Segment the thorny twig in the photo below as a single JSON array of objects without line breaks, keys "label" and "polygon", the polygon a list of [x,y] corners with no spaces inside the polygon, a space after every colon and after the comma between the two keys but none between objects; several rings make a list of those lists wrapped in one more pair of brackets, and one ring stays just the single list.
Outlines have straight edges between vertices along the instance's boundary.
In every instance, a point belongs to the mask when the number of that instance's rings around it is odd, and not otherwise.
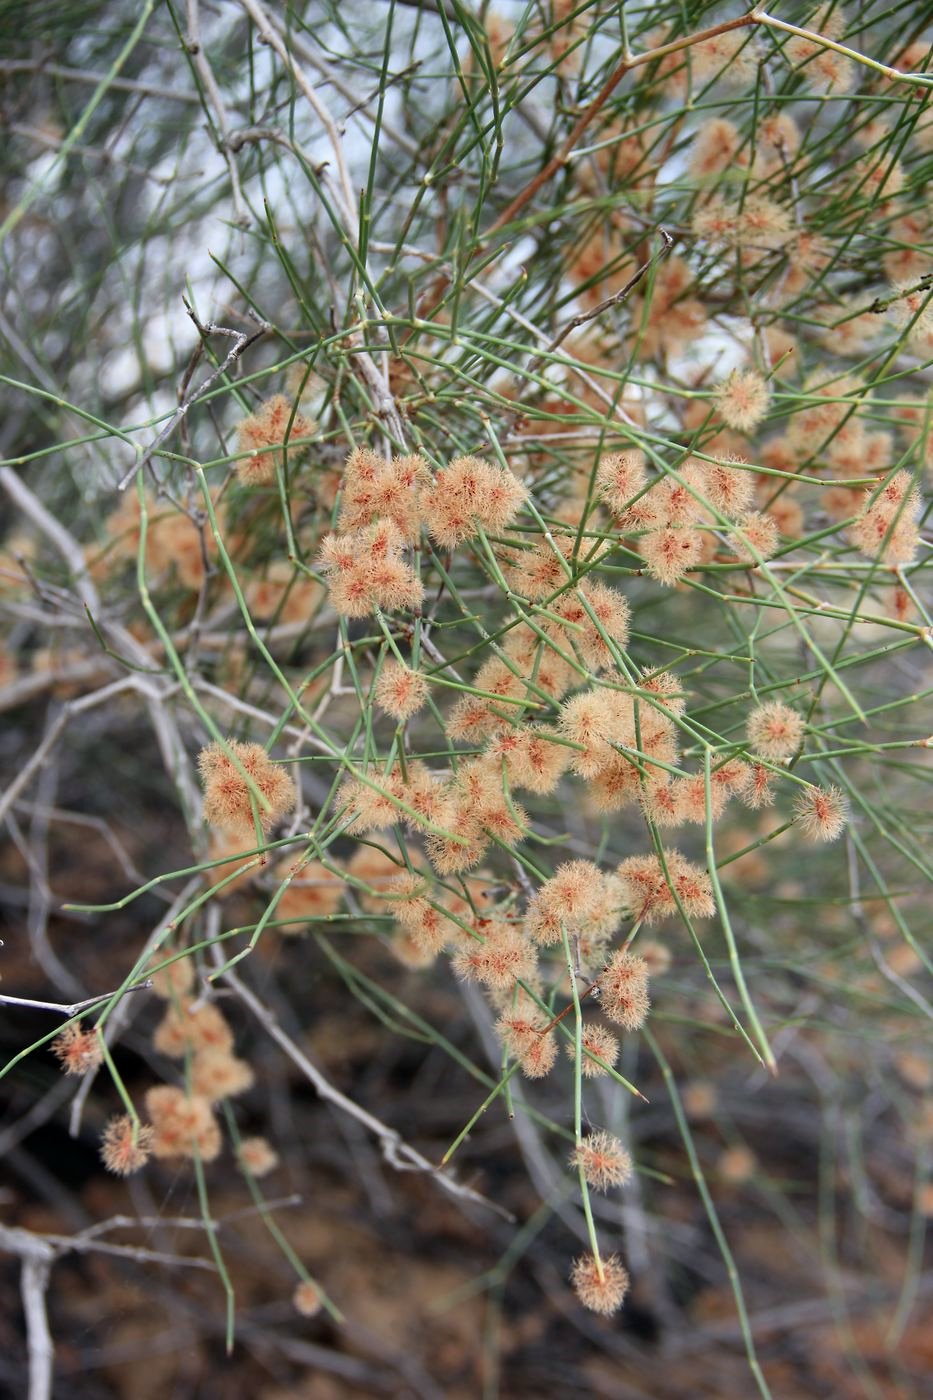
[{"label": "thorny twig", "polygon": [[150,445],[140,456],[118,484],[118,491],[124,491],[138,471],[147,467],[164,442],[173,434],[189,411],[250,347],[272,328],[267,322],[261,322],[257,330],[249,334],[212,323],[202,323],[189,303],[183,298],[186,310],[203,340],[210,335],[218,335],[234,339],[234,343],[225,358],[178,408]]}]

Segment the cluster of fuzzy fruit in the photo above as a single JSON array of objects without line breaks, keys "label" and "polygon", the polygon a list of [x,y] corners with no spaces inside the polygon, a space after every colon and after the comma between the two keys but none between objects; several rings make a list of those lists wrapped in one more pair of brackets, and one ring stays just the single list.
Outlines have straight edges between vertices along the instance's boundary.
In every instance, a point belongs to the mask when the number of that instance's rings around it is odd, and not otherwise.
[{"label": "cluster of fuzzy fruit", "polygon": [[[755,494],[755,474],[741,462],[710,462],[689,456],[672,475],[649,482],[643,453],[636,449],[603,457],[597,469],[596,488],[612,514],[614,527],[624,535],[638,534],[636,547],[652,577],[666,585],[676,584],[689,570],[710,560],[718,545],[710,526],[726,523],[730,548],[741,559],[753,562],[771,557],[778,544],[778,528],[774,517],[750,508]],[[749,372],[726,381],[719,394],[720,408],[734,421],[748,422],[767,405],[767,392],[763,382]]]},{"label": "cluster of fuzzy fruit", "polygon": [[276,394],[261,403],[254,413],[239,422],[237,426],[237,442],[240,453],[249,454],[240,458],[236,471],[243,485],[255,486],[266,485],[274,479],[276,468],[291,445],[293,453],[317,432],[317,423],[300,413],[292,401],[284,395]]},{"label": "cluster of fuzzy fruit", "polygon": [[289,774],[280,766],[274,763],[260,744],[229,740],[224,744],[217,742],[203,748],[197,759],[204,790],[204,817],[211,825],[231,834],[244,837],[255,833],[257,823],[263,832],[268,832],[272,825],[296,805],[297,789]]},{"label": "cluster of fuzzy fruit", "polygon": [[919,547],[920,537],[917,521],[922,505],[920,494],[915,487],[912,474],[904,469],[890,476],[880,488],[870,488],[865,492],[863,508],[851,529],[851,538],[861,552],[871,558],[882,559],[889,564],[904,564],[912,561]]},{"label": "cluster of fuzzy fruit", "polygon": [[[152,1126],[151,1151],[158,1158],[194,1158],[209,1162],[219,1155],[223,1141],[215,1109],[219,1102],[247,1091],[255,1080],[250,1064],[234,1055],[233,1030],[216,1004],[192,1001],[194,977],[192,958],[181,958],[152,975],[153,989],[169,1003],[153,1037],[154,1049],[172,1058],[185,1060],[185,1086],[156,1085],[145,1093],[146,1110]],[[277,1164],[277,1156],[264,1138],[242,1139],[237,1150],[240,1163],[254,1175],[263,1176]]]},{"label": "cluster of fuzzy fruit", "polygon": [[[444,946],[451,952],[455,973],[481,985],[498,1015],[495,1029],[505,1051],[530,1079],[542,1078],[554,1067],[562,1040],[572,1061],[581,1053],[581,1071],[587,1078],[613,1074],[620,1048],[617,1032],[639,1030],[649,1010],[648,980],[652,961],[659,971],[665,967],[664,950],[654,943],[645,949],[652,959],[610,947],[624,911],[648,921],[674,910],[679,902],[686,913],[709,914],[714,906],[706,874],[675,852],[665,852],[664,865],[657,856],[625,861],[610,875],[585,859],[565,863],[530,896],[523,915],[506,907],[481,909],[494,893],[473,877],[464,883],[469,900],[436,897],[430,875],[412,871],[392,879],[385,897],[415,949],[430,959]],[[588,1017],[580,1026],[548,1013],[538,959],[540,948],[573,941],[583,970],[596,970],[600,1013],[617,1031]],[[626,1184],[634,1169],[628,1152],[614,1135],[599,1129],[579,1139],[569,1160],[588,1187],[603,1191]],[[621,1305],[628,1288],[628,1275],[617,1256],[602,1258],[596,1251],[575,1261],[571,1279],[582,1301],[596,1311],[611,1313]]]},{"label": "cluster of fuzzy fruit", "polygon": [[521,482],[507,469],[472,456],[458,457],[432,477],[426,460],[418,455],[395,456],[389,462],[364,447],[351,452],[344,470],[338,532],[324,538],[319,561],[328,578],[331,605],[346,617],[363,617],[377,610],[415,610],[423,598],[423,588],[412,564],[406,560],[404,550],[418,542],[423,527],[437,547],[448,550],[476,536],[481,530],[496,533],[511,524],[528,494]]},{"label": "cluster of fuzzy fruit", "polygon": [[[129,1115],[116,1116],[106,1125],[100,1151],[105,1166],[116,1174],[127,1175],[140,1169],[149,1158],[214,1160],[221,1151],[222,1135],[214,1107],[223,1100],[246,1091],[255,1082],[251,1066],[234,1054],[233,1031],[215,1003],[198,1003],[193,999],[194,971],[190,957],[171,960],[151,974],[152,990],[169,1003],[153,1037],[154,1048],[167,1057],[185,1060],[185,1087],[168,1084],[153,1085],[145,1094],[146,1124]],[[103,1060],[99,1034],[74,1021],[51,1044],[66,1073],[83,1074],[95,1069]],[[262,1176],[277,1165],[277,1156],[264,1138],[246,1138],[238,1144],[239,1163],[254,1176]]]},{"label": "cluster of fuzzy fruit", "polygon": [[[107,517],[105,523],[106,547],[102,550],[96,546],[85,551],[89,572],[100,584],[108,581],[116,561],[136,561],[139,553],[145,508],[145,566],[150,577],[164,575],[172,569],[179,584],[187,590],[196,591],[204,586],[208,564],[216,553],[216,546],[210,531],[196,526],[190,515],[180,511],[170,502],[158,499],[150,492],[145,492],[142,505],[136,490],[129,490]],[[219,527],[224,532],[226,521],[224,505],[219,501],[214,505]]]},{"label": "cluster of fuzzy fruit", "polygon": [[[541,1078],[554,1067],[561,1039],[567,1037],[568,1054],[573,1056],[575,1041],[565,1025],[550,1025],[544,1010],[545,988],[538,961],[540,949],[561,943],[565,932],[574,942],[582,969],[598,974],[601,991],[600,1006],[606,1017],[628,1032],[638,1029],[647,1013],[649,961],[623,950],[609,951],[624,914],[649,923],[676,911],[678,902],[689,916],[712,913],[712,895],[707,875],[674,851],[665,853],[666,874],[656,856],[626,860],[611,874],[602,873],[593,862],[579,860],[565,863],[529,897],[523,914],[508,900],[496,908],[491,881],[472,876],[465,884],[466,898],[437,888],[428,871],[410,871],[390,879],[383,898],[409,940],[413,961],[430,961],[444,948],[450,953],[454,972],[462,979],[482,985],[499,1017],[496,1028],[504,1046],[528,1077]],[[583,1038],[584,1074],[609,1073],[618,1055],[618,1041],[605,1027],[586,1025]]]},{"label": "cluster of fuzzy fruit", "polygon": [[[635,803],[661,828],[719,819],[731,797],[738,797],[753,810],[773,802],[771,780],[777,765],[794,754],[802,741],[804,722],[794,709],[777,701],[753,710],[747,733],[752,759],[731,757],[715,762],[710,771],[679,772],[679,720],[686,704],[675,679],[665,672],[642,676],[632,688],[607,678],[561,701],[554,725],[514,722],[515,706],[558,701],[576,675],[559,657],[523,672],[516,663],[522,638],[517,627],[507,658],[512,668],[495,657],[483,664],[476,678],[476,693],[457,701],[446,723],[447,736],[485,745],[477,756],[462,760],[454,774],[443,778],[418,759],[365,769],[342,785],[340,800],[350,814],[348,831],[365,837],[401,824],[424,835],[428,858],[438,877],[458,875],[476,868],[492,843],[509,848],[525,837],[530,821],[515,795],[523,789],[537,795],[552,793],[568,770],[584,781],[592,808],[607,813]],[[416,711],[428,687],[424,676],[395,661],[384,665],[376,700],[400,719]],[[801,802],[815,789],[803,787]]]}]

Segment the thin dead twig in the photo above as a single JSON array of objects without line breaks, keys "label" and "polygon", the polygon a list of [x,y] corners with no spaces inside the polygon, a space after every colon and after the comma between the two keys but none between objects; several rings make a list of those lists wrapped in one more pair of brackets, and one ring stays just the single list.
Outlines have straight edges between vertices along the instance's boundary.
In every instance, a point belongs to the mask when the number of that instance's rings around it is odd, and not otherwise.
[{"label": "thin dead twig", "polygon": [[90,577],[82,549],[72,535],[36,496],[12,467],[2,466],[0,470],[0,483],[15,504],[53,544],[69,567],[81,600],[95,613],[100,609],[97,591]]},{"label": "thin dead twig", "polygon": [[231,193],[234,207],[235,221],[242,229],[249,227],[250,219],[244,200],[234,153],[235,149],[230,140],[231,127],[225,104],[201,40],[199,0],[187,0],[186,8],[187,30],[185,47],[193,62],[206,96],[215,116],[219,135],[217,146],[227,166],[231,184]]},{"label": "thin dead twig", "polygon": [[[274,1014],[242,981],[233,971],[228,969],[219,974],[258,1020],[266,1032],[282,1049],[313,1085],[320,1097],[354,1118],[378,1138],[385,1159],[395,1170],[422,1172],[430,1176],[449,1194],[493,1211],[510,1222],[515,1218],[501,1206],[469,1187],[458,1183],[405,1142],[401,1135],[336,1089],[283,1029]],[[212,948],[212,953],[219,967],[221,964],[220,949]]]},{"label": "thin dead twig", "polygon": [[54,1345],[48,1322],[46,1296],[52,1266],[57,1255],[55,1247],[44,1237],[20,1228],[0,1225],[0,1249],[19,1256],[21,1260],[20,1285],[26,1327],[29,1364],[28,1400],[51,1400],[53,1375]]},{"label": "thin dead twig", "polygon": [[[171,177],[157,175],[150,169],[122,159],[103,147],[75,144],[70,149],[71,155],[99,161],[110,167],[119,167],[129,173],[164,187],[168,186],[173,182]],[[53,149],[60,149],[64,143],[63,139],[43,130],[20,123],[12,123],[6,128],[10,133],[21,136],[42,146]]]},{"label": "thin dead twig", "polygon": [[[642,264],[636,270],[621,289],[594,307],[567,320],[550,342],[531,359],[516,378],[516,384],[520,384],[536,373],[549,356],[555,352],[572,332],[593,320],[615,306],[623,304],[653,266],[667,256],[673,248],[674,238],[660,225],[658,231],[663,241],[663,246]],[[600,386],[591,381],[581,370],[580,378],[588,381],[588,387],[593,387],[613,413],[625,419],[627,415]],[[511,416],[507,428],[508,435],[527,413],[523,410],[517,410]],[[532,327],[539,338],[544,338],[543,333]]]},{"label": "thin dead twig", "polygon": [[216,1267],[213,1261],[196,1256],[186,1256],[151,1250],[141,1246],[122,1245],[79,1236],[45,1235],[45,1239],[61,1253],[88,1253],[95,1252],[128,1259],[142,1263],[160,1263],[172,1266],[183,1266],[216,1273]]},{"label": "thin dead twig", "polygon": [[184,92],[160,85],[118,77],[112,77],[93,71],[44,61],[40,59],[21,59],[0,61],[0,74],[9,74],[30,72],[82,83],[98,87],[106,81],[110,88],[168,100],[172,100],[200,106],[201,98],[195,93]]},{"label": "thin dead twig", "polygon": [[[0,484],[15,503],[54,547],[66,563],[74,579],[76,589],[86,611],[99,615],[100,605],[96,588],[88,572],[83,550],[73,535],[44,505],[21,477],[7,465],[0,468]],[[190,765],[180,761],[185,752],[177,726],[164,703],[175,687],[175,682],[165,683],[159,688],[143,685],[137,676],[135,687],[146,700],[151,722],[167,771],[182,791],[184,799],[194,810],[199,799],[199,793],[191,775]],[[45,736],[41,758],[36,753],[0,799],[0,817],[21,790],[60,735],[60,731]],[[146,668],[150,659],[145,648],[124,626],[109,622],[107,626],[118,649],[136,664]],[[62,729],[74,712],[101,702],[103,696],[116,693],[113,687],[105,687],[93,695],[66,702],[58,718]],[[126,689],[126,681],[114,682]]]},{"label": "thin dead twig", "polygon": [[116,996],[121,996],[133,991],[148,990],[153,986],[151,980],[147,980],[113,992],[99,995],[69,1004],[18,997],[0,993],[0,1004],[24,1008],[57,1012],[68,1018],[78,1015],[83,1011],[107,1001]]},{"label": "thin dead twig", "polygon": [[[116,835],[111,826],[105,819],[52,806],[44,810],[49,820],[98,832],[115,857],[121,869],[128,879],[138,884],[145,883],[145,877],[137,870],[123,844]],[[36,805],[22,800],[17,804],[17,809],[30,814],[39,810]]]},{"label": "thin dead twig", "polygon": [[221,326],[213,322],[202,323],[187,300],[183,298],[186,311],[203,339],[212,335],[218,335],[234,339],[234,343],[221,364],[183,401],[167,423],[118,484],[118,491],[124,491],[139,470],[145,468],[162,445],[176,430],[189,411],[253,344],[272,329],[267,322],[260,322],[258,329],[251,334]]},{"label": "thin dead twig", "polygon": [[[347,117],[359,113],[373,124],[375,119],[369,109],[369,104],[379,95],[378,90],[362,98],[354,90],[352,84],[343,80],[333,66],[327,63],[294,27],[289,34],[289,40],[294,50],[307,62],[338,92],[352,105]],[[412,158],[418,158],[420,148],[387,119],[383,112],[379,129]],[[407,76],[419,66],[417,61],[407,69],[388,80],[387,87]]]},{"label": "thin dead twig", "polygon": [[[635,426],[626,412],[583,366],[568,354],[566,359],[559,359],[554,362],[565,367],[592,393],[607,407],[614,418],[629,426]],[[505,315],[541,342],[548,341],[545,332],[535,325],[524,315],[505,303],[504,299],[475,279],[470,283],[481,296],[492,304],[501,306]],[[522,417],[534,416],[515,410],[506,426],[505,433],[500,436],[500,444],[505,445]],[[570,435],[566,432],[535,436],[538,442],[553,440],[566,444]],[[586,437],[592,431],[580,425],[574,436]],[[530,363],[521,373],[525,379],[534,371]],[[543,348],[536,357],[539,364],[547,351]],[[519,437],[516,444],[527,446],[527,438]],[[602,436],[601,432],[593,433],[597,439]]]},{"label": "thin dead twig", "polygon": [[340,131],[326,107],[321,101],[300,65],[290,51],[276,23],[257,0],[240,0],[241,6],[256,26],[260,40],[268,44],[283,62],[296,84],[324,127],[334,156],[338,177],[334,190],[339,202],[347,231],[357,236],[355,198],[352,182],[343,151]]},{"label": "thin dead twig", "polygon": [[572,331],[595,319],[609,309],[624,302],[653,266],[667,256],[673,248],[674,240],[665,228],[659,226],[657,231],[664,242],[662,248],[641,264],[621,289],[595,307],[568,320],[548,346],[545,353],[553,352]]},{"label": "thin dead twig", "polygon": [[128,690],[143,690],[138,677],[134,676],[116,681],[78,699],[66,702],[26,764],[0,797],[0,820],[4,817],[9,808],[45,761],[73,716],[103,703]]}]

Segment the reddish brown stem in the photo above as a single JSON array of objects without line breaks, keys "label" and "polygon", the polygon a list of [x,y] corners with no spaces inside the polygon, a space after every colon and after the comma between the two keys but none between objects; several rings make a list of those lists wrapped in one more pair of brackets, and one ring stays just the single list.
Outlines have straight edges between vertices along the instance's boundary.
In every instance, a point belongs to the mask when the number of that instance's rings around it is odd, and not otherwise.
[{"label": "reddish brown stem", "polygon": [[[574,1009],[574,1003],[571,1002],[538,1033],[542,1036],[546,1035]],[[599,983],[599,979],[596,979],[580,993],[579,999],[581,1003],[588,995],[598,988]]]},{"label": "reddish brown stem", "polygon": [[758,22],[757,14],[752,11],[744,15],[636,55],[628,55],[622,59],[593,100],[580,116],[560,149],[515,198],[486,233],[487,238],[509,223],[534,197],[537,192],[563,165],[584,132],[601,110],[623,78],[630,70],[724,33]]}]

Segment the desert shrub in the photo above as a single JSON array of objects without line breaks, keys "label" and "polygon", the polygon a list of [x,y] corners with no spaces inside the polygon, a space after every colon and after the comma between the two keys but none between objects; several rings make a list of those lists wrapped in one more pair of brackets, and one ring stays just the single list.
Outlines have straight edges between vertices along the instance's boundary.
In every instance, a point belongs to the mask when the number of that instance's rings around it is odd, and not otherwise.
[{"label": "desert shrub", "polygon": [[[704,1393],[878,1393],[916,1379],[931,1127],[925,816],[929,724],[928,490],[933,448],[930,180],[933,139],[928,19],[912,3],[786,4],[778,15],[717,4],[316,5],[115,3],[9,9],[3,245],[5,371],[2,707],[7,716],[5,1027],[15,1190],[60,1212],[66,1154],[94,1140],[77,1217],[2,1229],[0,1244],[21,1257],[33,1394],[50,1393],[44,1295],[52,1263],[121,1227],[133,1290],[152,1300],[173,1268],[199,1278],[194,1351],[215,1333],[275,1362],[277,1385],[310,1365],[373,1394],[376,1358],[416,1394],[551,1394],[584,1383],[613,1396],[606,1358],[619,1358],[657,1394],[684,1394],[702,1356]],[[425,1295],[487,1301],[486,1334],[441,1348],[360,1339],[371,1301],[364,1244],[328,1229],[327,1190],[347,1216],[381,1220],[400,1191]],[[419,1210],[468,1235],[473,1268],[439,1276]],[[566,1331],[531,1362],[497,1318],[560,1316]],[[29,1132],[65,1115],[55,1168],[30,1171]],[[159,1351],[141,1319],[127,1354]],[[672,1360],[659,1380],[652,1337]]]}]

